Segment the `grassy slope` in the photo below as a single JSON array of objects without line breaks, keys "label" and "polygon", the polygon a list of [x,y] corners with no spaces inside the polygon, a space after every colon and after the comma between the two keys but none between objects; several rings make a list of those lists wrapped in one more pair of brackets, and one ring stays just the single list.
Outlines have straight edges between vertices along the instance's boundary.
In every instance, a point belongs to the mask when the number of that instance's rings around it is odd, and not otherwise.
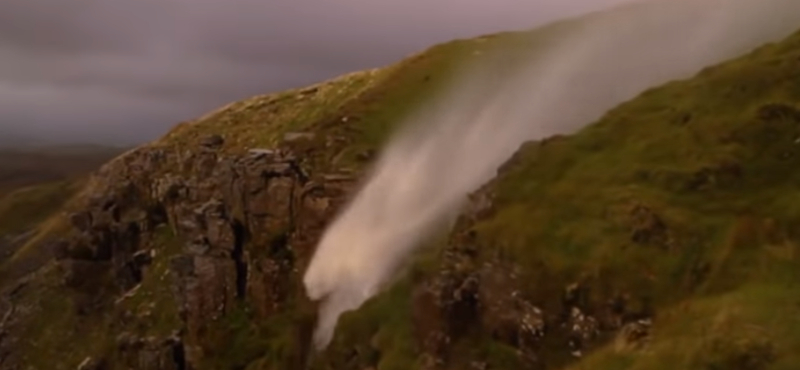
[{"label": "grassy slope", "polygon": [[0,235],[18,234],[24,232],[33,225],[37,225],[44,221],[50,215],[59,210],[70,194],[74,192],[81,183],[77,181],[62,180],[29,186],[17,189],[0,197]]},{"label": "grassy slope", "polygon": [[[743,58],[707,69],[694,78],[653,89],[608,113],[603,119],[574,135],[531,144],[523,148],[486,190],[496,194],[496,213],[474,226],[483,249],[505,249],[525,270],[530,296],[554,299],[570,282],[581,281],[601,297],[622,291],[657,310],[653,344],[646,353],[621,350],[612,344],[575,365],[572,369],[794,369],[800,361],[795,348],[800,348],[800,262],[797,254],[800,241],[800,138],[800,33],[781,43],[766,46]],[[401,285],[345,319],[336,344],[346,346],[354,337],[393,332],[394,343],[386,347],[379,369],[408,368],[413,349],[404,344],[409,337],[400,330],[408,323],[407,313],[393,308],[407,304],[409,290]],[[634,212],[644,206],[664,222],[666,231],[641,244],[633,241],[631,234],[642,227],[643,213]],[[501,351],[486,356],[499,365],[505,361]]]},{"label": "grassy slope", "polygon": [[[10,149],[0,149],[0,238],[4,237],[13,239],[21,235],[30,233],[32,241],[42,240],[47,234],[59,231],[60,221],[60,212],[69,199],[85,185],[85,177],[102,164],[123,151],[119,148],[85,145],[73,146],[50,146]],[[21,257],[5,255],[10,251],[0,251],[0,277],[4,276],[9,267],[14,268],[19,266],[8,266],[7,257]],[[12,252],[25,251],[24,246],[31,243],[23,243],[23,248],[14,248]],[[26,256],[40,261],[39,256]]]},{"label": "grassy slope", "polygon": [[[44,356],[31,356],[30,365],[40,368],[52,368],[52,361],[59,358],[58,353],[69,353],[70,347],[62,348],[63,338],[72,338],[74,317],[68,317],[61,313],[72,312],[69,300],[61,293],[59,272],[46,265],[51,256],[50,252],[39,247],[45,245],[64,230],[65,223],[61,212],[69,201],[86,183],[85,176],[107,160],[120,153],[121,149],[89,146],[73,147],[48,147],[17,149],[5,149],[0,152],[0,238],[16,239],[24,235],[22,240],[2,247],[0,258],[0,289],[12,287],[19,277],[37,270],[36,277],[28,280],[37,293],[27,296],[22,303],[39,310],[41,319],[26,325],[26,336],[36,339],[31,345],[31,353],[51,353],[50,357]],[[93,341],[95,331],[82,330],[78,335],[86,341]],[[54,331],[67,334],[63,337],[48,335]]]},{"label": "grassy slope", "polygon": [[123,149],[98,146],[45,146],[20,149],[0,149],[0,195],[7,194],[20,187],[61,180],[86,174],[112,158],[122,152]]},{"label": "grassy slope", "polygon": [[[608,113],[602,120],[574,136],[526,148],[494,186],[500,211],[477,228],[488,242],[511,251],[529,266],[541,259],[553,275],[573,280],[583,273],[596,290],[622,290],[650,298],[656,307],[680,306],[659,319],[651,354],[617,358],[606,351],[588,361],[584,368],[744,368],[742,356],[756,344],[739,342],[762,340],[775,347],[774,369],[797,366],[796,348],[800,348],[800,323],[796,318],[800,310],[800,261],[796,258],[800,236],[800,176],[796,171],[800,162],[800,34],[776,45],[765,46],[744,58],[705,70],[698,77],[654,89]],[[661,217],[669,230],[664,245],[637,245],[631,241],[631,206],[645,205]],[[720,349],[707,348],[713,341],[722,341]],[[714,358],[713,351],[725,352]]]}]

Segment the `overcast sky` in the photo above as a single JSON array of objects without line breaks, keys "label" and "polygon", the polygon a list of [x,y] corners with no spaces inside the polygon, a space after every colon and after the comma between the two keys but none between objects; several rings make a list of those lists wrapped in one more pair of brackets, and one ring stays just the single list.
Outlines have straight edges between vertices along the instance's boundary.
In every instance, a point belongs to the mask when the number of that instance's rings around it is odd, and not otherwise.
[{"label": "overcast sky", "polygon": [[439,42],[499,31],[529,28],[560,18],[602,8],[630,0],[74,0],[4,0],[0,9],[0,140],[17,135],[72,141],[130,144],[156,138],[179,121],[191,119],[232,100],[316,82],[346,72],[384,65]]}]

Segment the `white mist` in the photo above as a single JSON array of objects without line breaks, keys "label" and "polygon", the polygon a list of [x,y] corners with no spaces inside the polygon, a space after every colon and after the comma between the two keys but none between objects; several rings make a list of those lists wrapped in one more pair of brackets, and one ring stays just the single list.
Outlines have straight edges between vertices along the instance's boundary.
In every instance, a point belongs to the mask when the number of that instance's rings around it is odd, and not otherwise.
[{"label": "white mist", "polygon": [[318,349],[324,348],[331,339],[339,316],[344,312],[355,309],[377,293],[397,270],[400,264],[437,223],[459,207],[467,195],[495,175],[496,170],[525,141],[573,131],[601,117],[603,113],[648,88],[674,79],[688,77],[705,67],[742,54],[766,42],[782,38],[800,27],[800,0],[668,0],[605,14],[559,38],[519,70],[499,78],[491,63],[480,62],[497,58],[476,57],[476,61],[442,97],[423,109],[385,149],[360,191],[324,234],[304,278],[309,298],[321,301],[315,344]]}]

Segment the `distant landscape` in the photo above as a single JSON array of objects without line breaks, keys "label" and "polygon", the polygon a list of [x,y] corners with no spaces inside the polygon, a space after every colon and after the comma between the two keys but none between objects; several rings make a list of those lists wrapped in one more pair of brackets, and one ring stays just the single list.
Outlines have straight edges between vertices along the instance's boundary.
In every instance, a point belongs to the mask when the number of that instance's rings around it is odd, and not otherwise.
[{"label": "distant landscape", "polygon": [[0,146],[0,195],[3,195],[15,189],[40,183],[74,178],[90,172],[117,155],[123,152],[126,148],[111,147],[96,145],[61,145],[45,146],[33,145],[16,147]]}]

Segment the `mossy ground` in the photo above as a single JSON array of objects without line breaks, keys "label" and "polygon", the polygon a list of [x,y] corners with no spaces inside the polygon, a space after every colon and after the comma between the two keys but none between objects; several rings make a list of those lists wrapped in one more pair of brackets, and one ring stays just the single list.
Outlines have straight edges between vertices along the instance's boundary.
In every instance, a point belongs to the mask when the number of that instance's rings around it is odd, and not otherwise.
[{"label": "mossy ground", "polygon": [[[649,91],[608,113],[598,122],[571,136],[526,145],[488,188],[496,196],[495,213],[475,226],[482,248],[503,249],[527,271],[529,295],[542,298],[543,307],[556,309],[562,289],[573,281],[581,281],[602,297],[625,291],[658,313],[653,342],[647,352],[618,353],[611,345],[570,368],[579,369],[785,369],[797,367],[796,348],[800,348],[797,290],[800,282],[800,261],[797,256],[800,239],[800,176],[796,170],[800,162],[800,34],[781,43],[765,46],[745,57],[707,69],[691,80],[674,82]],[[369,308],[382,305],[376,302],[343,320],[340,339],[363,322],[389,321],[408,300],[408,292],[390,291],[376,301],[392,302],[380,315]],[[657,218],[664,228],[655,227],[651,239],[634,237],[642,212]],[[489,362],[504,363],[502,351],[488,351],[499,344],[485,343]],[[391,356],[379,360],[379,368],[395,366]],[[550,363],[567,363],[565,359],[551,358]]]},{"label": "mossy ground", "polygon": [[46,369],[61,370],[74,369],[87,357],[100,353],[106,353],[114,344],[114,333],[107,330],[113,323],[109,317],[79,315],[75,299],[61,285],[62,274],[55,265],[50,264],[37,272],[37,278],[31,280],[32,283],[25,287],[25,293],[22,300],[16,303],[18,307],[23,307],[32,311],[21,314],[21,322],[14,324],[25,327],[22,339],[13,356],[18,358],[31,369]]},{"label": "mossy ground", "polygon": [[[113,288],[100,284],[93,294],[76,296],[74,292],[62,286],[63,272],[58,265],[50,263],[36,273],[37,277],[24,287],[23,301],[16,303],[20,307],[26,307],[35,310],[22,316],[24,321],[17,324],[26,328],[16,352],[31,369],[74,369],[87,358],[99,359],[114,352],[118,334],[127,333],[142,338],[165,338],[180,327],[176,300],[172,290],[171,276],[168,269],[170,258],[180,251],[180,247],[170,229],[162,226],[156,233],[152,247],[161,254],[149,268],[148,273],[136,292],[116,302]],[[105,295],[110,299],[100,300],[100,306],[93,306],[89,313],[80,307],[82,301],[95,299]],[[96,282],[102,282],[109,278],[96,276]],[[113,364],[114,358],[104,357]]]}]

